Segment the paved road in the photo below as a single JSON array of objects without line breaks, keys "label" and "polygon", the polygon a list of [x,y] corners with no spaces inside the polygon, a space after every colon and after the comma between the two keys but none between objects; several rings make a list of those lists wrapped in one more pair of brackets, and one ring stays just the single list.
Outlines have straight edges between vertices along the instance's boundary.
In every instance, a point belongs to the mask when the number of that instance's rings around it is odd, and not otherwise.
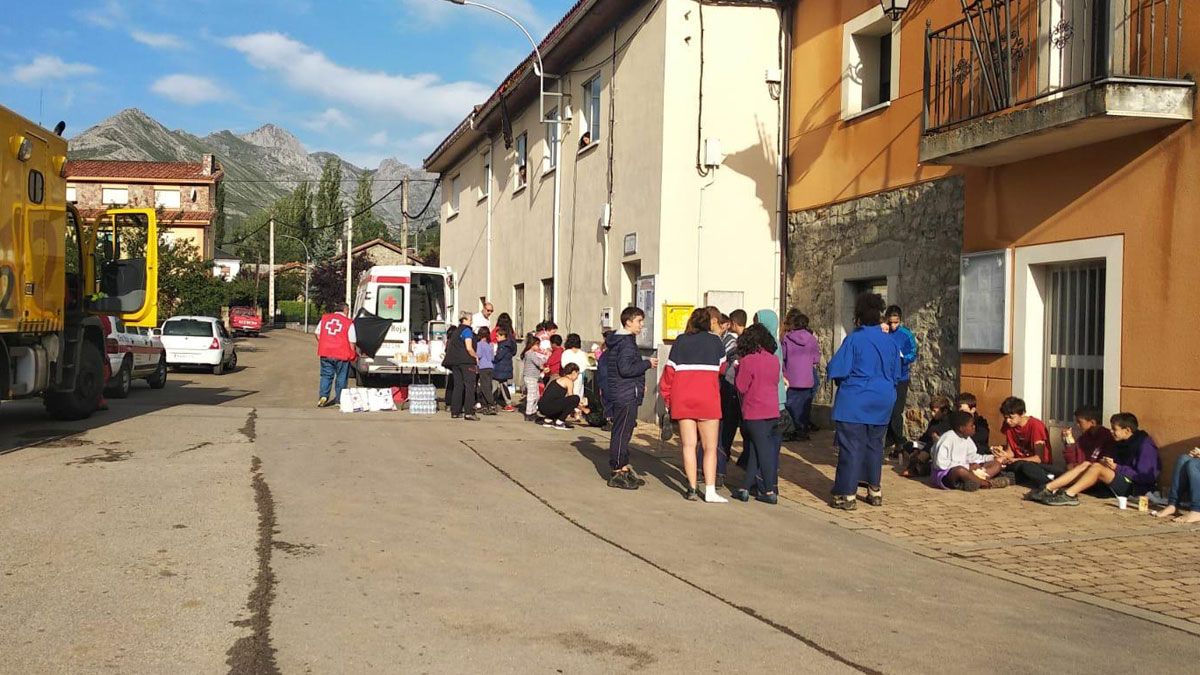
[{"label": "paved road", "polygon": [[928,672],[932,670],[1049,672],[1188,671],[1200,660],[1200,641],[1191,635],[918,556],[877,537],[831,523],[796,505],[697,505],[678,497],[679,470],[644,454],[635,458],[650,483],[636,494],[610,490],[600,478],[606,460],[594,434],[545,430],[510,419],[477,423],[389,414],[351,416],[311,407],[316,376],[310,338],[280,331],[240,343],[242,370],[223,376],[177,373],[159,393],[137,386],[131,397],[83,425],[50,423],[33,402],[0,404],[0,655],[0,672],[563,672],[725,672],[767,668],[784,672]]}]

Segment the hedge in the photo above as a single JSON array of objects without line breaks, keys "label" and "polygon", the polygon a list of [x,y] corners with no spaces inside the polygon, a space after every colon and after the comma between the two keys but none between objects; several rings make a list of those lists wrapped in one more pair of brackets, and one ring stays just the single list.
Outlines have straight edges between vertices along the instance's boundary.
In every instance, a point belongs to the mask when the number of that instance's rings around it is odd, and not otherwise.
[{"label": "hedge", "polygon": [[[277,301],[277,311],[283,315],[284,322],[303,322],[304,318],[304,301]],[[314,303],[309,302],[309,319],[310,323],[314,323],[318,321],[321,315]]]}]

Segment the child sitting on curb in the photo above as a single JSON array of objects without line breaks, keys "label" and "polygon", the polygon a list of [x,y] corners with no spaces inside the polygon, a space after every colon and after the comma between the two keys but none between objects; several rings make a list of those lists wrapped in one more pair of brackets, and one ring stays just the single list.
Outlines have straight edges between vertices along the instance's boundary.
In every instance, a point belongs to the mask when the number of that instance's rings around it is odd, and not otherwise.
[{"label": "child sitting on curb", "polygon": [[1002,464],[992,456],[979,453],[972,437],[975,432],[974,416],[968,412],[957,410],[949,414],[951,431],[941,435],[933,449],[933,469],[930,482],[936,487],[946,489],[960,489],[968,492],[983,489],[1008,487],[1010,478],[1001,474]]},{"label": "child sitting on curb", "polygon": [[[1073,506],[1079,504],[1078,495],[1100,483],[1106,485],[1115,497],[1124,497],[1143,494],[1153,489],[1157,483],[1161,467],[1157,446],[1146,432],[1139,431],[1137,418],[1131,413],[1119,413],[1111,417],[1112,432],[1107,436],[1116,438],[1113,444],[1091,443],[1087,445],[1089,454],[1077,465],[1046,485],[1044,489],[1031,494],[1030,499],[1050,506]],[[1098,416],[1098,410],[1085,407],[1076,412],[1077,423],[1081,418],[1086,424],[1090,416]],[[1080,442],[1096,427],[1084,427]],[[1093,439],[1104,438],[1105,434],[1093,433]]]},{"label": "child sitting on curb", "polygon": [[973,439],[976,444],[979,453],[988,455],[991,451],[989,443],[990,439],[990,431],[989,424],[986,418],[978,414],[977,409],[978,402],[974,394],[967,392],[960,392],[956,399],[957,408],[972,414],[974,418],[976,429]]},{"label": "child sitting on curb", "polygon": [[992,453],[1008,471],[1012,472],[1019,481],[1023,480],[1037,489],[1044,487],[1054,476],[1050,473],[1052,459],[1047,428],[1041,420],[1028,414],[1024,400],[1016,397],[1008,397],[1001,403],[1000,412],[1004,420],[1001,431],[1006,441],[1006,446],[992,446]]},{"label": "child sitting on curb", "polygon": [[905,477],[919,477],[931,475],[931,459],[934,446],[940,438],[951,430],[951,407],[949,399],[944,396],[934,396],[930,404],[931,418],[924,433],[918,440],[907,443],[903,449],[906,456],[906,469],[900,474]]},{"label": "child sitting on curb", "polygon": [[1062,431],[1064,446],[1063,454],[1068,470],[1085,463],[1095,463],[1102,456],[1111,456],[1115,440],[1111,432],[1102,424],[1102,412],[1098,406],[1085,405],[1076,409],[1073,414],[1075,421],[1081,432],[1077,441],[1070,426]]}]

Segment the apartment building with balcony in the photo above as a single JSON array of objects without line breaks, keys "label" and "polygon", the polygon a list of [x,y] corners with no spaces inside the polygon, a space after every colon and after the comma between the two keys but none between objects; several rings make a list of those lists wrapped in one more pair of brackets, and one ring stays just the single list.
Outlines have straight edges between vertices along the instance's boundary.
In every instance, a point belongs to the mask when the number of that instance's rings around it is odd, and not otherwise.
[{"label": "apartment building with balcony", "polygon": [[160,208],[160,233],[167,242],[186,241],[197,248],[199,255],[205,259],[213,259],[216,249],[214,222],[218,215],[218,187],[225,174],[219,162],[212,154],[203,154],[200,162],[169,162],[90,160],[69,160],[66,165],[67,179],[67,201],[75,204],[84,218],[96,217],[106,209],[116,207]]},{"label": "apartment building with balcony", "polygon": [[650,350],[672,339],[662,307],[716,304],[724,310],[778,308],[781,294],[780,235],[785,213],[782,198],[783,39],[787,31],[780,2],[701,3],[691,0],[580,0],[540,44],[548,94],[541,98],[532,56],[518,66],[489,99],[476,107],[425,161],[425,169],[441,175],[441,261],[458,272],[461,308],[473,312],[484,297],[512,316],[519,331],[548,318],[587,341],[598,340],[604,327],[618,327],[622,308],[639,304],[649,315],[641,346]]},{"label": "apartment building with balcony", "polygon": [[1167,449],[1163,461],[1200,441],[1200,357],[1191,345],[1200,269],[1191,258],[1200,245],[1200,192],[1194,189],[1200,170],[1200,130],[1194,122],[1195,74],[1200,67],[1200,8],[1181,0],[915,0],[897,23],[885,17],[877,0],[802,0],[794,4],[788,165],[787,304],[810,311],[826,351],[834,350],[848,329],[848,301],[860,290],[876,289],[904,308],[922,346],[909,401],[914,428],[931,395],[972,391],[998,430],[998,404],[1010,394],[1025,398],[1031,413],[1058,427],[1069,423],[1078,405],[1099,404],[1106,414],[1131,410]]}]

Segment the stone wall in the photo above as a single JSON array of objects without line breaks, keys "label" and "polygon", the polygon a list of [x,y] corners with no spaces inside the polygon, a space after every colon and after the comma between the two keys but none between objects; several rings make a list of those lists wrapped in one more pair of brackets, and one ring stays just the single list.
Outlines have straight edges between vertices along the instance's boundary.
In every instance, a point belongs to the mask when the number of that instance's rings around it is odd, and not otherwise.
[{"label": "stone wall", "polygon": [[[960,177],[950,177],[789,215],[787,262],[787,308],[797,307],[810,317],[810,325],[822,347],[822,373],[845,329],[847,305],[852,305],[851,282],[866,278],[887,278],[889,304],[899,304],[905,312],[905,322],[919,343],[919,358],[913,366],[906,418],[908,435],[914,438],[924,430],[931,398],[939,393],[952,397],[957,393],[959,378],[958,328],[959,274],[962,243],[964,184]],[[835,388],[824,380],[816,398],[815,414],[826,423]]]}]

